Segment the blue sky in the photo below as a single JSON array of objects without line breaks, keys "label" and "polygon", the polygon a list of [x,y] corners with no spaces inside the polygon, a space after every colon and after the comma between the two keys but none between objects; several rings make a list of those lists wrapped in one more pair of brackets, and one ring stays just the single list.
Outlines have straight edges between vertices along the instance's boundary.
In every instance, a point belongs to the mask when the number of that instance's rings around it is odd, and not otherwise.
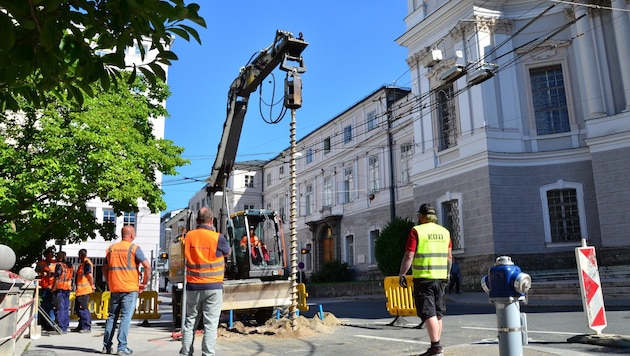
[{"label": "blue sky", "polygon": [[[168,81],[172,94],[166,104],[170,117],[166,118],[165,138],[186,149],[182,156],[192,163],[179,169],[177,176],[163,176],[163,183],[167,211],[186,207],[189,199],[203,186],[202,181],[209,175],[226,116],[227,93],[230,85],[244,65],[259,51],[272,43],[277,29],[289,31],[297,36],[300,31],[309,44],[302,54],[308,71],[302,75],[303,87],[303,106],[296,112],[297,139],[300,139],[383,85],[411,86],[406,59],[408,50],[394,41],[405,32],[404,18],[407,14],[406,1],[364,0],[327,0],[293,1],[285,0],[241,1],[197,1],[201,6],[201,15],[206,19],[207,29],[199,29],[202,45],[177,38],[172,48],[179,58],[169,70]],[[261,117],[258,106],[259,96],[256,91],[251,96],[238,150],[237,161],[272,158],[289,145],[290,113],[278,124],[266,124]],[[269,102],[273,91],[268,79],[263,82],[263,99]],[[282,88],[285,75],[283,71],[275,70],[276,88]]]}]

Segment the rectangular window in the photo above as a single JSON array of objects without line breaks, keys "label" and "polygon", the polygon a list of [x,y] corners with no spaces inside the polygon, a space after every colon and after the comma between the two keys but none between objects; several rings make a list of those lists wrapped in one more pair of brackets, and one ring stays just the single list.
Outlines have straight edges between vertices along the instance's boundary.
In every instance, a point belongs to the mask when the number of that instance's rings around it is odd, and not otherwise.
[{"label": "rectangular window", "polygon": [[331,139],[332,138],[328,137],[324,139],[323,144],[323,150],[324,154],[328,154],[330,152],[331,148]]},{"label": "rectangular window", "polygon": [[267,173],[267,180],[266,185],[267,187],[271,186],[271,173]]},{"label": "rectangular window", "polygon": [[460,234],[461,228],[461,223],[459,206],[459,202],[456,198],[452,200],[442,202],[441,206],[443,217],[443,226],[448,229],[451,235],[452,249],[455,250],[462,249],[462,243]]},{"label": "rectangular window", "polygon": [[286,199],[284,196],[279,198],[279,203],[278,212],[282,221],[285,222],[287,217],[285,216],[286,208]]},{"label": "rectangular window", "polygon": [[448,84],[438,90],[436,95],[437,103],[437,110],[439,134],[439,150],[444,150],[453,147],[457,144],[457,121],[455,107],[455,103],[452,84]]},{"label": "rectangular window", "polygon": [[136,214],[133,212],[124,212],[123,215],[123,225],[130,225],[135,227],[136,223]]},{"label": "rectangular window", "polygon": [[367,130],[370,131],[376,128],[377,124],[377,118],[375,109],[374,111],[370,111],[367,115]]},{"label": "rectangular window", "polygon": [[578,202],[576,189],[555,189],[547,191],[547,196],[551,234],[551,240],[553,243],[572,242],[579,242],[582,237],[580,225]]},{"label": "rectangular window", "polygon": [[325,208],[330,208],[332,205],[332,177],[328,176],[323,179],[323,188],[322,207]]},{"label": "rectangular window", "polygon": [[313,161],[313,150],[310,148],[306,150],[306,164],[312,163]]},{"label": "rectangular window", "polygon": [[279,168],[279,176],[280,178],[284,178],[284,165],[281,165]]},{"label": "rectangular window", "polygon": [[413,152],[411,143],[408,143],[401,146],[400,165],[401,183],[406,184],[410,183],[411,168],[412,156]]},{"label": "rectangular window", "polygon": [[354,256],[354,237],[353,235],[349,235],[345,237],[345,261],[348,265],[349,266],[353,266],[355,265]]},{"label": "rectangular window", "polygon": [[375,245],[376,241],[380,234],[380,230],[373,230],[369,232],[370,246],[370,264],[377,264],[377,261],[375,255]]},{"label": "rectangular window", "polygon": [[113,210],[109,209],[104,209],[103,212],[103,223],[110,223],[115,224],[116,222],[116,216]]},{"label": "rectangular window", "polygon": [[344,128],[344,133],[343,135],[344,139],[344,143],[348,143],[352,141],[352,127],[353,126],[349,125],[345,127]]},{"label": "rectangular window", "polygon": [[346,168],[344,171],[344,178],[343,187],[344,191],[343,193],[344,199],[344,203],[348,203],[352,201],[353,199],[353,169],[351,168]]},{"label": "rectangular window", "polygon": [[555,65],[549,67],[530,69],[530,77],[536,128],[537,135],[542,135],[566,132],[570,131],[570,127],[565,87],[561,65]]},{"label": "rectangular window", "polygon": [[244,178],[245,183],[245,187],[253,188],[254,186],[254,176],[250,175],[245,175]]},{"label": "rectangular window", "polygon": [[311,215],[313,212],[313,202],[314,204],[313,197],[313,186],[310,184],[306,186],[305,193],[305,215]]},{"label": "rectangular window", "polygon": [[380,190],[379,173],[379,161],[377,156],[371,156],[368,160],[368,177],[369,181],[368,184],[370,193],[375,193]]}]

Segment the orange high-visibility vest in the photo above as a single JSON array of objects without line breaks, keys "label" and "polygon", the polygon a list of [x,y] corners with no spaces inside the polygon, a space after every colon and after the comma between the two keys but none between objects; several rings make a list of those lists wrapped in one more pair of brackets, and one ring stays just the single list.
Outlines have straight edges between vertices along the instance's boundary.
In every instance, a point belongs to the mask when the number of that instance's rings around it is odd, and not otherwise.
[{"label": "orange high-visibility vest", "polygon": [[76,277],[76,296],[86,295],[92,293],[92,286],[89,281],[87,277],[84,273],[85,265],[88,264],[90,265],[90,268],[93,272],[93,263],[89,258],[85,258],[83,262],[79,266],[77,270]]},{"label": "orange high-visibility vest", "polygon": [[54,274],[56,266],[56,262],[57,261],[53,260],[49,263],[44,259],[38,262],[37,270],[44,272],[51,272],[48,276],[40,278],[40,287],[43,289],[48,289],[52,288],[54,281]]},{"label": "orange high-visibility vest", "polygon": [[139,290],[139,278],[138,267],[136,263],[136,251],[138,246],[128,241],[121,241],[110,246],[107,251],[106,256],[108,267],[108,273],[107,280],[110,292],[130,292]]},{"label": "orange high-visibility vest", "polygon": [[71,266],[64,262],[62,262],[59,264],[61,267],[61,273],[57,280],[56,290],[72,290],[72,286],[73,270]]},{"label": "orange high-visibility vest", "polygon": [[186,279],[188,283],[200,284],[215,283],[220,283],[223,281],[225,268],[224,263],[224,256],[218,256],[216,255],[220,233],[203,228],[199,228],[187,233],[184,248],[186,263]]}]

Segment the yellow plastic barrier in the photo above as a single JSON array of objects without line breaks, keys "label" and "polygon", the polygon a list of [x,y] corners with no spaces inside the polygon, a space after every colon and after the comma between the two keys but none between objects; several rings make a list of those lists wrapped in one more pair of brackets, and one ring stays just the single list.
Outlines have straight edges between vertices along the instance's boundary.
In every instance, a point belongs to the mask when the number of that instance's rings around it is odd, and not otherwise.
[{"label": "yellow plastic barrier", "polygon": [[161,303],[158,299],[158,291],[143,291],[139,296],[138,303],[132,319],[158,319],[162,316],[158,311],[159,304]]},{"label": "yellow plastic barrier", "polygon": [[386,306],[389,313],[393,316],[417,316],[417,313],[415,303],[413,296],[413,276],[404,276],[406,277],[408,288],[400,288],[398,276],[389,276],[384,278],[384,288],[387,299],[388,300]]},{"label": "yellow plastic barrier", "polygon": [[[138,298],[137,304],[132,317],[134,319],[158,319],[162,316],[158,311],[159,304],[161,303],[158,299],[158,293],[155,291],[143,291]],[[98,319],[104,320],[108,318],[109,304],[112,292],[106,291],[104,292],[95,292],[90,294],[88,305],[93,320]],[[74,291],[70,295],[70,317],[73,321],[78,319],[74,309],[74,305],[76,297]]]},{"label": "yellow plastic barrier", "polygon": [[[101,319],[108,318],[106,313],[104,318],[100,316],[102,316],[102,308],[103,304],[102,299],[102,295],[109,292],[94,292],[90,294],[88,302],[88,308],[91,313],[92,319]],[[70,320],[77,320],[79,315],[76,315],[74,306],[76,297],[75,292],[71,292],[70,297]]]},{"label": "yellow plastic barrier", "polygon": [[103,292],[102,292],[100,301],[98,305],[99,305],[99,309],[97,313],[96,314],[96,318],[101,319],[107,319],[108,317],[109,301],[111,296],[111,292],[107,291]]},{"label": "yellow plastic barrier", "polygon": [[306,285],[303,283],[301,283],[297,285],[298,298],[297,303],[297,307],[301,312],[305,312],[309,310],[309,306],[307,304],[306,299],[308,296],[308,294],[306,290]]}]

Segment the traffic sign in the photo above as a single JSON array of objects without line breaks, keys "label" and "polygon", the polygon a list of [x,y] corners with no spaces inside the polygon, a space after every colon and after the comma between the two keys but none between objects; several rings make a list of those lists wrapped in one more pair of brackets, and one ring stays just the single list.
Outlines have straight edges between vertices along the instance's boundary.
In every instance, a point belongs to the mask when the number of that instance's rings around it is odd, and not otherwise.
[{"label": "traffic sign", "polygon": [[586,313],[589,328],[593,330],[598,334],[607,326],[602,290],[595,252],[595,247],[584,245],[575,249],[577,265],[578,266],[581,295],[584,309]]}]

